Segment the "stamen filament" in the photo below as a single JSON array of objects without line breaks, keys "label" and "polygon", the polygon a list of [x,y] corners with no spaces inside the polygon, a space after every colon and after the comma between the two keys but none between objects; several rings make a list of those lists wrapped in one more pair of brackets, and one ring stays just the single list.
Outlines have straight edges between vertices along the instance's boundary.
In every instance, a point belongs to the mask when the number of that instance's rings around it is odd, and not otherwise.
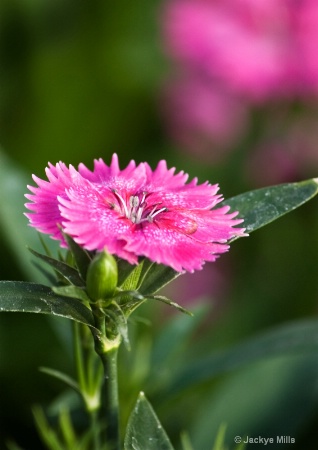
[{"label": "stamen filament", "polygon": [[129,218],[129,214],[128,209],[124,200],[120,194],[115,190],[113,190],[113,192],[121,202],[123,206],[125,213],[126,217]]},{"label": "stamen filament", "polygon": [[166,211],[167,209],[168,208],[165,207],[161,208],[161,209],[157,211],[152,214],[152,213],[150,214],[152,218],[153,218],[160,213]]}]

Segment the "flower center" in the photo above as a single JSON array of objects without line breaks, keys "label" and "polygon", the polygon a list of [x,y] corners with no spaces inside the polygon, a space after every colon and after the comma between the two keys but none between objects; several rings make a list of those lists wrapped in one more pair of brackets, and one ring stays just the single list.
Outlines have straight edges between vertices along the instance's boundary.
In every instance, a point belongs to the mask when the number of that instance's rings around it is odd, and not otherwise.
[{"label": "flower center", "polygon": [[[142,192],[142,194],[130,196],[127,203],[122,196],[116,190],[112,190],[113,194],[115,195],[117,199],[119,204],[119,208],[120,212],[134,224],[138,224],[148,221],[146,222],[152,223],[155,217],[161,213],[167,211],[167,207],[161,207],[160,209],[161,202],[154,204],[149,205],[146,201],[148,194],[147,192]],[[117,208],[114,206],[115,210]]]}]

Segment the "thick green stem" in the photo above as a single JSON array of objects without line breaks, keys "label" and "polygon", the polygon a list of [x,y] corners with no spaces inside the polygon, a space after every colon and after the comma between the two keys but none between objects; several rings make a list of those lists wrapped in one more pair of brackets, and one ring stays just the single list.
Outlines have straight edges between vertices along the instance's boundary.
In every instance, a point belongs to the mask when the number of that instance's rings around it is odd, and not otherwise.
[{"label": "thick green stem", "polygon": [[118,389],[117,366],[117,360],[118,348],[114,348],[100,355],[104,369],[104,393],[106,417],[107,435],[107,442],[109,450],[120,450],[119,421],[119,410]]},{"label": "thick green stem", "polygon": [[[95,321],[95,325],[99,332],[94,334],[95,346],[95,350],[101,359],[104,371],[104,378],[103,391],[104,397],[103,405],[105,409],[106,427],[107,439],[106,437],[107,449],[112,450],[120,450],[119,419],[118,381],[117,368],[117,358],[118,350],[121,340],[120,335],[114,336],[114,333],[110,332],[107,329],[105,321],[105,314],[99,306],[100,305],[96,304],[92,307]],[[107,331],[112,334],[111,338],[107,336]]]}]

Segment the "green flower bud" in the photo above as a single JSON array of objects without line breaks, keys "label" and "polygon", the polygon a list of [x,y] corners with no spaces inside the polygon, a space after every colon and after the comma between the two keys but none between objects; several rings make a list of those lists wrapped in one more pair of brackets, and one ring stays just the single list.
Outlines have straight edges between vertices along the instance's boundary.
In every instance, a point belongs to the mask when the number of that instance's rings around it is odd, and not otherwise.
[{"label": "green flower bud", "polygon": [[86,278],[86,284],[87,292],[90,298],[95,301],[111,298],[113,295],[117,286],[118,278],[118,272],[116,260],[113,256],[105,251],[103,251],[95,256],[89,265]]}]

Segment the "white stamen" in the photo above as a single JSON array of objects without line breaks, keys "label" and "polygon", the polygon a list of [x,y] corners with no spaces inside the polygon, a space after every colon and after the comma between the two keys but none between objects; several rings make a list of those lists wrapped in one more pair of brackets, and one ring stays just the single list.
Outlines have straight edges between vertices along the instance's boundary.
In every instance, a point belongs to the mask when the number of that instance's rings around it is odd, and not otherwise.
[{"label": "white stamen", "polygon": [[142,214],[144,209],[143,207],[139,207],[139,208],[137,212],[136,219],[136,223],[140,223],[141,222]]},{"label": "white stamen", "polygon": [[168,208],[164,207],[159,210],[149,215],[153,216],[151,217],[153,218],[160,213],[166,211],[167,209]]},{"label": "white stamen", "polygon": [[155,216],[162,212],[167,211],[167,208],[165,207],[161,208],[160,210],[156,211],[154,210],[156,209],[155,207],[149,215],[148,215],[146,219],[148,220],[148,222],[152,223]]},{"label": "white stamen", "polygon": [[144,202],[147,194],[148,193],[144,191],[143,194],[142,200],[141,200],[140,204],[141,206]]},{"label": "white stamen", "polygon": [[[137,224],[147,221],[152,223],[155,217],[162,212],[167,211],[167,208],[163,207],[161,209],[157,209],[161,202],[154,205],[150,213],[145,213],[147,206],[147,202],[145,201],[148,193],[143,191],[141,201],[138,195],[133,195],[129,197],[129,205],[127,205],[122,196],[114,189],[112,191],[116,196],[119,202],[122,206],[121,212],[124,213],[125,217],[129,219],[132,223]],[[115,205],[112,206],[115,208]],[[145,214],[143,218],[144,212]]]},{"label": "white stamen", "polygon": [[115,190],[113,190],[113,192],[121,202],[123,206],[125,213],[126,217],[129,218],[129,214],[128,209],[124,200],[120,194]]}]

